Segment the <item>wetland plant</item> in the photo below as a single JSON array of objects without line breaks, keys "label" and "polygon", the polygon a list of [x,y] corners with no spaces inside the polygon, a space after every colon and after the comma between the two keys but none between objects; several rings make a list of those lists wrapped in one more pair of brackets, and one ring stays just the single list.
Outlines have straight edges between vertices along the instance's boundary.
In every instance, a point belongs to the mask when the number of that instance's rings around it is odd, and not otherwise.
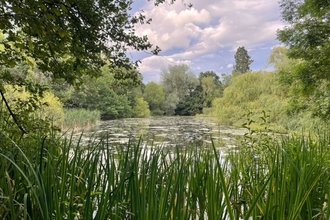
[{"label": "wetland plant", "polygon": [[141,219],[145,220],[182,219],[329,219],[328,199],[330,178],[329,171],[330,156],[329,141],[329,134],[305,137],[283,137],[279,140],[262,136],[251,136],[248,142],[242,142],[238,150],[222,155],[220,149],[194,147],[166,149],[159,147],[145,148],[140,142],[130,143],[124,147],[112,147],[106,139],[92,143],[87,148],[69,139],[58,138],[54,136],[41,138],[37,141],[24,141],[16,142],[3,133],[1,138],[7,138],[6,144],[11,143],[10,147],[1,146],[0,157],[0,219]]}]

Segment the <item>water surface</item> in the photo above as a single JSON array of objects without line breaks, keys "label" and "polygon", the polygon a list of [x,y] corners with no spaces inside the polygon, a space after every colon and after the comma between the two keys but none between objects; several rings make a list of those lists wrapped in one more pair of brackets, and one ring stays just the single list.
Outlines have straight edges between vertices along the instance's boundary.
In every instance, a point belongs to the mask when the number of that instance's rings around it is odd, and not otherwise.
[{"label": "water surface", "polygon": [[[126,144],[130,141],[136,141],[141,140],[144,146],[158,146],[169,147],[175,145],[209,147],[212,141],[218,147],[230,148],[234,146],[236,138],[245,134],[246,130],[221,125],[208,118],[202,117],[187,117],[177,116],[175,117],[161,117],[139,118],[130,118],[114,120],[104,121],[95,127],[92,131],[84,132],[83,138],[86,142],[91,136],[93,140],[103,138],[107,138],[108,142],[112,144]],[[74,135],[78,136],[82,133],[77,133]]]}]

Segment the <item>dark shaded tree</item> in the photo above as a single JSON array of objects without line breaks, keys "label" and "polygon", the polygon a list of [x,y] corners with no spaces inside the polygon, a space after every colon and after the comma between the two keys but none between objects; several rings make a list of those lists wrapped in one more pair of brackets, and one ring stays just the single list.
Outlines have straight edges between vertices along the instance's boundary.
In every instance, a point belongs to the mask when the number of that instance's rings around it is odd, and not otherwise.
[{"label": "dark shaded tree", "polygon": [[175,114],[177,115],[188,116],[193,116],[199,114],[201,114],[203,111],[203,101],[204,99],[203,94],[203,90],[201,86],[199,85],[198,85],[195,90],[191,92],[188,96],[185,97],[185,99],[179,102],[175,110]]}]

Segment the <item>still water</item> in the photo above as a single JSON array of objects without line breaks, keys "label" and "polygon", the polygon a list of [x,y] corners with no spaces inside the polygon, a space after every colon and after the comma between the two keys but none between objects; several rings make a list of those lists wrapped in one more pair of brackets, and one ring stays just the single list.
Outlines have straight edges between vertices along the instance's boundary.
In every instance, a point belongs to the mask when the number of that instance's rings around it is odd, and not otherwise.
[{"label": "still water", "polygon": [[[213,121],[209,118],[201,117],[161,117],[139,118],[132,118],[104,121],[100,122],[92,131],[84,132],[82,141],[95,140],[106,138],[108,143],[116,145],[121,144],[126,144],[130,141],[134,142],[140,140],[144,146],[159,146],[168,147],[176,145],[188,146],[193,146],[197,145],[201,147],[206,147],[211,145],[211,140],[217,147],[230,148],[234,147],[237,137],[244,135],[247,131],[244,129],[239,129],[221,125]],[[81,132],[75,134],[75,137],[81,136]]]}]

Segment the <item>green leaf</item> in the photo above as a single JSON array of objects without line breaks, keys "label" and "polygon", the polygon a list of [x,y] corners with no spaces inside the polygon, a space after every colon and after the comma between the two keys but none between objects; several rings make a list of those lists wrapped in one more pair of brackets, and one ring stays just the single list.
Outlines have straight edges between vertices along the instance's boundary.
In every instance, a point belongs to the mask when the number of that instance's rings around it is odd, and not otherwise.
[{"label": "green leaf", "polygon": [[55,14],[56,16],[60,16],[61,14],[61,13],[57,8],[53,8],[52,10]]},{"label": "green leaf", "polygon": [[59,30],[59,36],[62,38],[66,36],[67,34],[67,32],[63,30]]}]

